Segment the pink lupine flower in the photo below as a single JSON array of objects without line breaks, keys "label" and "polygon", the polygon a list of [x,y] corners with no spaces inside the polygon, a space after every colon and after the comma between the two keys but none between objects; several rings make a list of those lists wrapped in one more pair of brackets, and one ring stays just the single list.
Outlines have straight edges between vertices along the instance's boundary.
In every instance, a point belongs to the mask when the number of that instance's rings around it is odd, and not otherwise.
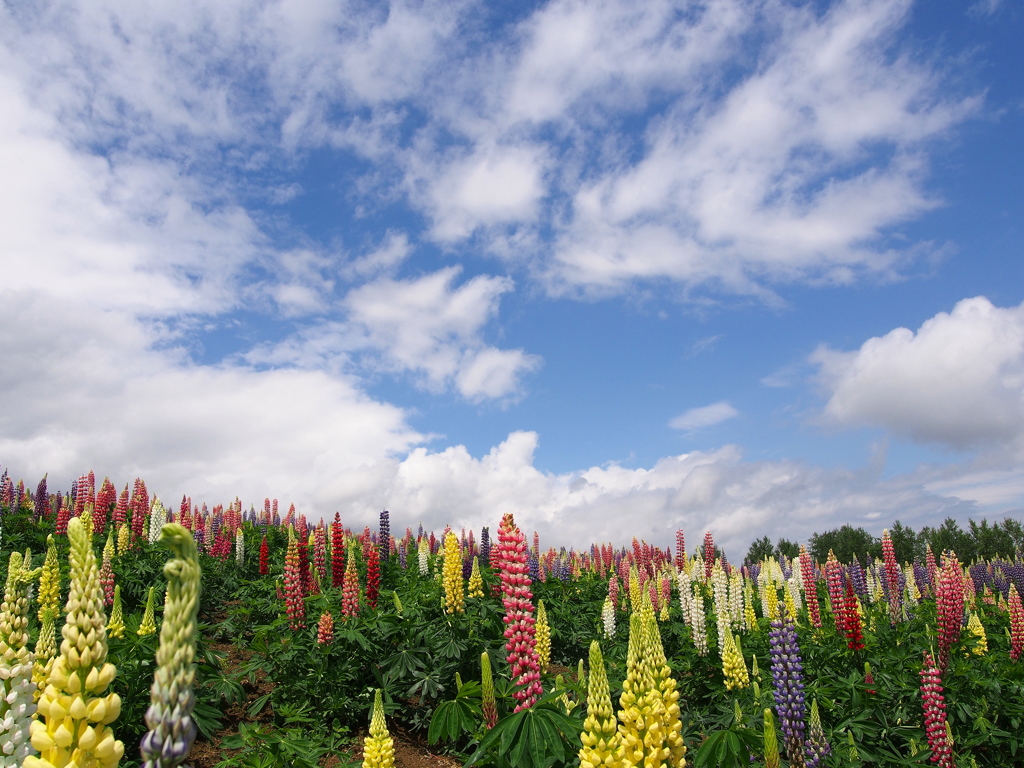
[{"label": "pink lupine flower", "polygon": [[1013,661],[1018,661],[1024,653],[1024,606],[1019,593],[1015,585],[1010,585],[1009,608],[1011,631],[1011,644],[1010,655]]},{"label": "pink lupine flower", "polygon": [[934,664],[930,653],[924,652],[924,665],[920,673],[922,698],[927,739],[932,752],[931,760],[941,768],[954,768],[952,753],[952,746],[949,741],[947,731],[947,718],[940,671]]},{"label": "pink lupine flower", "polygon": [[806,602],[811,622],[815,627],[821,627],[820,608],[818,598],[817,583],[814,565],[805,546],[801,544],[799,558]]},{"label": "pink lupine flower", "polygon": [[325,611],[321,616],[318,623],[317,634],[317,643],[323,645],[327,645],[331,643],[333,639],[334,621],[333,616],[329,611]]},{"label": "pink lupine flower", "polygon": [[938,669],[943,672],[947,667],[952,647],[960,638],[964,609],[964,590],[962,582],[963,575],[961,565],[955,554],[950,551],[943,556],[943,563],[937,575],[935,589],[936,599],[938,646]]},{"label": "pink lupine flower", "polygon": [[539,662],[536,647],[535,625],[530,578],[528,574],[528,554],[524,536],[514,522],[513,516],[510,512],[503,517],[499,530],[499,542],[497,546],[501,568],[501,587],[504,594],[503,603],[506,613],[504,618],[507,658],[515,684],[519,687],[512,694],[519,702],[515,708],[516,712],[530,707],[543,692],[540,680]]},{"label": "pink lupine flower", "polygon": [[298,544],[294,536],[290,534],[284,565],[284,590],[287,614],[289,619],[289,625],[292,630],[297,630],[305,627],[305,607],[303,583],[299,565]]}]

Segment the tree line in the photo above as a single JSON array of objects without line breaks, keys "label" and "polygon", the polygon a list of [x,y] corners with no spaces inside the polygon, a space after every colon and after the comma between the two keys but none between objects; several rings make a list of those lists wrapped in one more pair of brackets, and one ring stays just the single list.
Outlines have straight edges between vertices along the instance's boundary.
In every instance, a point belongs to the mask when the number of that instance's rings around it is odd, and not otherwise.
[{"label": "tree line", "polygon": [[[1024,525],[1017,519],[1005,518],[1002,523],[991,524],[984,518],[979,524],[970,518],[966,530],[954,519],[948,516],[939,527],[924,526],[918,532],[896,520],[889,529],[897,560],[902,563],[924,558],[927,545],[937,557],[944,551],[953,549],[962,563],[1000,557],[1011,559],[1019,552],[1024,551]],[[814,561],[825,562],[831,549],[842,563],[850,563],[855,557],[861,561],[882,557],[881,538],[873,535],[864,528],[847,525],[812,535],[806,545]],[[756,540],[751,544],[746,557],[746,562],[755,563],[769,557],[784,555],[791,559],[799,555],[799,544],[781,537],[773,544],[770,537],[766,535]]]}]

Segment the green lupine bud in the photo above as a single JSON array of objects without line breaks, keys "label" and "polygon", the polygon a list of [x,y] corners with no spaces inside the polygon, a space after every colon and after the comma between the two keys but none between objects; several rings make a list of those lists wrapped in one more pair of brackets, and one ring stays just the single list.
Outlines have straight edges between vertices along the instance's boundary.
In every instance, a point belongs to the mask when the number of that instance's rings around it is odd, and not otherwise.
[{"label": "green lupine bud", "polygon": [[163,566],[167,581],[167,590],[159,645],[156,655],[157,668],[151,690],[151,703],[146,715],[148,730],[141,743],[144,768],[174,768],[185,761],[195,737],[195,726],[190,716],[195,702],[193,688],[195,651],[201,575],[197,549],[190,532],[178,523],[164,524],[158,542],[170,548],[174,556]]},{"label": "green lupine bud", "polygon": [[156,633],[154,608],[155,587],[150,586],[146,606],[142,621],[137,631],[138,636],[146,636]]},{"label": "green lupine bud", "polygon": [[115,585],[114,590],[114,598],[110,618],[107,625],[108,636],[118,639],[124,638],[125,625],[123,619],[123,612],[122,601],[120,591],[120,585]]},{"label": "green lupine bud", "polygon": [[739,703],[738,699],[734,699],[734,717],[736,725],[742,725],[743,719],[743,713]]},{"label": "green lupine bud", "polygon": [[780,764],[780,759],[777,736],[775,726],[774,718],[770,708],[764,708],[764,756],[766,768],[779,768]]},{"label": "green lupine bud", "polygon": [[859,752],[856,746],[852,731],[847,731],[847,739],[849,750],[849,756],[850,760],[857,761],[860,759]]},{"label": "green lupine bud", "polygon": [[481,653],[481,676],[482,698],[482,709],[485,728],[488,730],[496,725],[498,719],[491,664],[487,652]]},{"label": "green lupine bud", "polygon": [[397,591],[393,590],[392,597],[393,595],[393,601],[397,614],[401,615],[403,611],[403,606]]}]

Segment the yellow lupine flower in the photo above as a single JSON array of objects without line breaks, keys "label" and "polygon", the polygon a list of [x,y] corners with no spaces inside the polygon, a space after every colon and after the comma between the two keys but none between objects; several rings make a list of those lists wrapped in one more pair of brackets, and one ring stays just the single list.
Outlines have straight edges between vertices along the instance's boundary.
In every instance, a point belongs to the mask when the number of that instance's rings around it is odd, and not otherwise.
[{"label": "yellow lupine flower", "polygon": [[56,619],[60,614],[59,602],[60,596],[60,567],[54,538],[52,534],[47,537],[48,549],[40,575],[38,597],[39,609],[37,614],[41,624],[34,652],[33,681],[37,687],[35,697],[36,701],[42,693],[50,673],[57,650],[55,638]]},{"label": "yellow lupine flower", "polygon": [[103,597],[96,560],[84,523],[78,518],[72,518],[67,526],[70,543],[71,586],[66,607],[67,619],[62,631],[61,654],[55,661],[38,707],[38,718],[29,726],[32,744],[40,753],[39,757],[29,756],[24,761],[24,768],[63,768],[72,764],[79,767],[111,768],[117,765],[124,751],[123,743],[116,740],[110,725],[120,714],[121,700],[117,694],[102,695],[114,678],[117,669],[108,662]]},{"label": "yellow lupine flower", "polygon": [[749,683],[749,678],[745,662],[738,647],[737,642],[732,633],[727,631],[725,635],[725,646],[722,652],[722,661],[726,687],[729,691],[747,687]]},{"label": "yellow lupine flower", "polygon": [[543,600],[539,600],[537,614],[534,628],[536,641],[535,646],[538,658],[539,665],[541,672],[545,672],[550,661],[551,639],[550,625],[548,623]]},{"label": "yellow lupine flower", "polygon": [[474,555],[473,560],[471,573],[468,585],[468,593],[470,597],[479,598],[484,597],[483,583],[482,576],[480,571],[478,557]]},{"label": "yellow lupine flower", "polygon": [[123,555],[127,552],[131,544],[131,533],[127,524],[122,524],[117,532],[117,556]]},{"label": "yellow lupine flower", "polygon": [[580,768],[617,768],[622,765],[623,749],[611,701],[607,675],[599,643],[595,639],[590,646],[590,674],[588,682],[587,714],[581,735],[582,746],[579,752]]},{"label": "yellow lupine flower", "polygon": [[394,762],[394,742],[387,729],[384,714],[380,689],[376,689],[370,725],[369,734],[364,740],[362,768],[393,768]]},{"label": "yellow lupine flower", "polygon": [[969,619],[967,629],[977,640],[977,644],[973,650],[974,655],[983,655],[988,651],[987,638],[985,630],[978,617],[977,613],[972,612]]},{"label": "yellow lupine flower", "polygon": [[445,537],[443,544],[443,555],[442,582],[444,590],[444,605],[447,613],[464,613],[465,607],[464,585],[462,574],[462,561],[461,550],[458,538],[453,531],[449,531]]}]

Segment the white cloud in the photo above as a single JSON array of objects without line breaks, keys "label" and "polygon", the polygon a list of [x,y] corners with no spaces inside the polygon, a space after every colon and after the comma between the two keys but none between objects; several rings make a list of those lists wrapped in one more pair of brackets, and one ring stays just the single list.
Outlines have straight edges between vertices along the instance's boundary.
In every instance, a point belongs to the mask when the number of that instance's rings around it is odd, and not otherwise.
[{"label": "white cloud", "polygon": [[482,329],[495,317],[501,295],[513,289],[512,280],[483,275],[474,277],[459,286],[453,285],[459,269],[449,268],[415,279],[403,280],[383,278],[353,290],[344,301],[350,323],[363,334],[357,345],[378,353],[384,368],[419,373],[425,386],[436,390],[453,382],[463,395],[474,400],[505,397],[518,392],[520,377],[537,366],[540,360],[520,350],[502,350],[484,345],[481,336]]},{"label": "white cloud", "polygon": [[1003,444],[1024,439],[1024,307],[996,308],[984,296],[960,301],[950,313],[940,313],[923,323],[916,332],[900,327],[881,337],[869,339],[855,352],[840,352],[821,347],[811,358],[820,366],[821,379],[830,396],[823,415],[829,420],[842,425],[879,425],[911,440],[960,448],[975,445]]},{"label": "white cloud", "polygon": [[739,412],[726,401],[720,401],[706,406],[693,408],[674,418],[669,423],[670,428],[690,431],[708,427],[738,416]]}]

